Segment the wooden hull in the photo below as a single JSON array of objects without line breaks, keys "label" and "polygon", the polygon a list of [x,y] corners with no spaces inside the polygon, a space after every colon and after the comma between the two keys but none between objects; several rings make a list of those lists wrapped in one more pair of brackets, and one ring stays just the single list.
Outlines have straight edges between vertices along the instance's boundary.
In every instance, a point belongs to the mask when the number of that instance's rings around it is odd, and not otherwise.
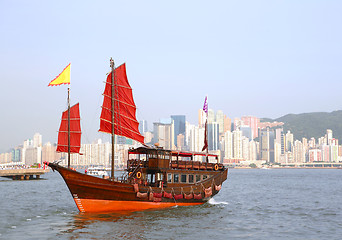
[{"label": "wooden hull", "polygon": [[[170,184],[162,189],[158,187],[150,187],[142,185],[138,185],[140,193],[148,193],[148,197],[138,199],[136,190],[134,188],[133,184],[116,181],[112,181],[108,179],[102,179],[77,172],[68,168],[63,167],[53,163],[45,163],[50,167],[60,173],[68,187],[80,212],[110,212],[133,211],[139,211],[151,209],[156,209],[167,208],[175,206],[184,206],[199,205],[208,201],[213,196],[215,195],[220,191],[215,189],[215,186],[220,186],[227,178],[228,169],[224,169],[223,171],[211,172],[214,173],[212,177],[196,184],[183,184],[182,187]],[[175,197],[169,198],[164,197],[156,199],[152,199],[149,197],[151,192],[157,193],[161,193],[164,191],[168,193],[181,194],[185,193],[189,194],[191,190],[194,193],[201,194],[202,198],[200,199],[184,199],[184,198],[176,200]],[[204,190],[209,188],[212,187],[212,193],[208,196],[204,194]]]}]

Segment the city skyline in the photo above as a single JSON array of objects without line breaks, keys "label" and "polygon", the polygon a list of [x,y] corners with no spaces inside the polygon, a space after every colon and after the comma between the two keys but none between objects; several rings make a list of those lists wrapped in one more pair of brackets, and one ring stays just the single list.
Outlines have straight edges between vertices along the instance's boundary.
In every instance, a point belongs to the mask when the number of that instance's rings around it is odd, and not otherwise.
[{"label": "city skyline", "polygon": [[[183,151],[199,152],[203,151],[205,128],[208,128],[208,149],[210,153],[217,154],[221,163],[230,164],[258,164],[279,164],[283,165],[312,163],[316,162],[335,163],[342,162],[342,145],[339,145],[339,140],[333,134],[333,130],[327,128],[324,136],[307,138],[303,137],[299,140],[288,130],[285,134],[282,122],[260,122],[259,118],[252,116],[243,116],[239,118],[230,119],[220,110],[209,109],[206,119],[207,127],[203,126],[203,117],[204,113],[203,109],[198,109],[198,124],[192,124],[186,121],[186,115],[173,115],[168,118],[163,118],[158,122],[154,122],[154,127],[151,133],[145,127],[146,121],[140,121],[144,124],[140,131],[145,137],[145,144],[158,146],[167,149]],[[15,163],[22,162],[28,165],[41,164],[45,161],[61,160],[65,164],[65,153],[56,152],[56,145],[49,142],[43,144],[43,136],[37,132],[32,139],[27,139],[21,145],[14,147],[8,153],[0,153],[0,163]],[[78,165],[102,164],[107,165],[110,161],[110,142],[98,138],[89,143],[81,144],[81,155],[75,154],[71,155],[71,164]],[[125,157],[129,148],[136,147],[141,144],[130,139],[120,136],[116,136],[116,166],[121,168],[125,166],[124,155]]]},{"label": "city skyline", "polygon": [[342,2],[314,0],[310,1],[249,1],[245,2],[221,1],[210,4],[204,1],[143,2],[79,2],[1,1],[0,6],[1,54],[0,63],[2,67],[0,73],[2,88],[0,96],[2,118],[0,118],[0,153],[16,145],[36,132],[41,132],[46,139],[56,139],[61,112],[66,108],[66,87],[47,88],[47,84],[69,63],[71,63],[71,103],[80,102],[82,126],[89,139],[95,139],[102,135],[97,132],[105,78],[109,68],[109,60],[112,56],[118,65],[126,61],[128,75],[136,102],[138,119],[154,122],[160,117],[177,114],[188,115],[188,121],[194,123],[197,118],[197,109],[202,107],[204,98],[207,94],[209,107],[222,110],[232,118],[247,115],[274,118],[290,113],[315,112],[329,112],[340,109],[339,90],[342,86],[340,67],[342,62],[341,32],[337,30],[341,21]]}]

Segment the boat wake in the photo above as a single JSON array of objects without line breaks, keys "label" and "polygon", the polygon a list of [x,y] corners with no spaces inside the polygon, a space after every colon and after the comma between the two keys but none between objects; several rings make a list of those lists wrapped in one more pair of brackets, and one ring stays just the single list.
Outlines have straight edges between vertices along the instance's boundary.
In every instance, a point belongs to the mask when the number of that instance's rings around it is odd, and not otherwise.
[{"label": "boat wake", "polygon": [[209,204],[214,205],[228,205],[228,202],[222,201],[217,201],[213,198],[211,198],[208,202]]}]

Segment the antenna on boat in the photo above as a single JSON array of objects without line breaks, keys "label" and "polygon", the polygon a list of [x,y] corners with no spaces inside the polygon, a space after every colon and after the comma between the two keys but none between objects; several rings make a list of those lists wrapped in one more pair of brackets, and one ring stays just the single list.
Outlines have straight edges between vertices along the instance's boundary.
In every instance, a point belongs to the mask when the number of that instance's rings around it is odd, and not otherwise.
[{"label": "antenna on boat", "polygon": [[115,64],[113,59],[111,57],[110,61],[110,65],[112,73],[111,78],[111,97],[112,109],[111,107],[112,115],[112,130],[111,128],[112,134],[112,150],[111,169],[111,180],[114,181],[114,166],[115,160],[114,162],[115,156],[115,142],[114,123],[114,109],[115,99],[114,101],[115,93],[115,70]]}]

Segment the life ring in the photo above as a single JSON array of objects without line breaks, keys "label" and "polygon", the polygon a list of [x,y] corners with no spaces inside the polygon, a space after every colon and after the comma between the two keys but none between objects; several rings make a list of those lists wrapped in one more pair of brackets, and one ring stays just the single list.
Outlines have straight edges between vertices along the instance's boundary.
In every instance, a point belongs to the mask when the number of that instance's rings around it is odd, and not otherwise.
[{"label": "life ring", "polygon": [[140,171],[138,172],[137,172],[136,176],[139,180],[140,179],[142,175]]},{"label": "life ring", "polygon": [[218,164],[215,164],[214,169],[216,172],[219,168]]}]

